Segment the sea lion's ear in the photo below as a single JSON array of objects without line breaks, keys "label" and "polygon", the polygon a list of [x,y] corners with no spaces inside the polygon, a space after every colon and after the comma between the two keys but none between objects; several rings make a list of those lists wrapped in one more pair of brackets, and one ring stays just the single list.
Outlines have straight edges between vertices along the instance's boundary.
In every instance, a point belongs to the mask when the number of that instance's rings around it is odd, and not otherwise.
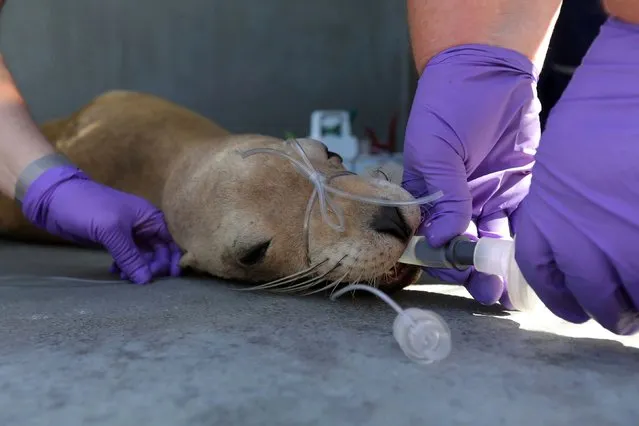
[{"label": "sea lion's ear", "polygon": [[183,256],[181,257],[180,262],[180,267],[183,269],[197,269],[197,262],[194,255],[193,254],[189,252],[185,252]]}]

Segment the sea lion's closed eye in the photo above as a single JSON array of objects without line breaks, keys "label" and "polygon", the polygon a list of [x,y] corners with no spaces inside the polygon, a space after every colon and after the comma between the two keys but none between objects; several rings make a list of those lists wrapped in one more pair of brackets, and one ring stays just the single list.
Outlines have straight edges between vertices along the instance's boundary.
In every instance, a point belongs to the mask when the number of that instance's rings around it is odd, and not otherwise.
[{"label": "sea lion's closed eye", "polygon": [[253,266],[264,260],[267,252],[271,244],[271,240],[269,240],[252,246],[247,250],[242,253],[239,259],[240,263],[246,266]]}]

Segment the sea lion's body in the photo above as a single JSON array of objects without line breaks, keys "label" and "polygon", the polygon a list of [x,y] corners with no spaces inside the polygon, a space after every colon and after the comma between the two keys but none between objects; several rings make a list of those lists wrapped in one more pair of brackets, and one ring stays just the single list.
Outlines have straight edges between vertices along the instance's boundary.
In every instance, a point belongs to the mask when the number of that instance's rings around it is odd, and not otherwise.
[{"label": "sea lion's body", "polygon": [[[40,128],[47,140],[55,146],[56,150],[64,154],[76,165],[97,181],[114,188],[141,196],[157,206],[162,206],[162,195],[167,177],[174,163],[184,149],[196,143],[204,141],[213,145],[229,132],[207,119],[180,106],[146,94],[122,91],[113,91],[96,98],[75,113],[67,117],[46,122]],[[15,202],[7,197],[0,195],[0,229],[13,237],[46,241],[63,241],[36,228],[26,221]]]},{"label": "sea lion's body", "polygon": [[[313,188],[312,183],[286,160],[278,156],[263,154],[244,159],[240,154],[248,149],[264,147],[284,149],[284,140],[260,135],[235,135],[203,116],[166,100],[147,94],[123,91],[113,91],[99,96],[70,116],[45,123],[40,128],[51,144],[98,182],[145,198],[164,212],[172,235],[185,252],[182,264],[221,277],[260,282],[294,274],[308,266],[307,260],[328,262],[315,271],[315,275],[326,273],[326,278],[334,280],[346,274],[346,280],[384,280],[408,242],[403,232],[399,238],[390,238],[385,230],[373,229],[380,221],[380,207],[341,199],[347,229],[341,234],[327,227],[316,206],[310,225],[313,245],[305,247],[302,236],[305,209]],[[34,241],[60,241],[28,223],[13,200],[0,196],[0,229],[11,237]],[[376,196],[392,195],[401,199],[410,199],[406,192],[392,184],[373,185],[360,177],[343,177],[335,184],[345,190]],[[304,149],[318,169],[325,174],[345,169],[332,158],[326,158],[325,147],[315,141],[307,141]],[[401,208],[402,227],[411,236],[419,224],[419,208],[412,206]],[[259,244],[266,244],[268,256],[248,265],[245,254]],[[416,274],[410,273],[401,287],[410,284]]]},{"label": "sea lion's body", "polygon": [[[228,132],[203,117],[163,100],[143,94],[115,91],[98,97],[78,111],[68,117],[45,122],[40,128],[50,143],[95,180],[111,187],[141,196],[157,206],[162,205],[162,194],[167,175],[180,149],[192,142],[190,138],[182,138],[183,135],[209,135],[212,141]],[[34,227],[25,219],[16,203],[7,197],[0,195],[0,230],[13,237],[35,241],[63,241]],[[172,140],[172,133],[179,133],[182,144]],[[132,107],[122,111],[128,104]]]}]

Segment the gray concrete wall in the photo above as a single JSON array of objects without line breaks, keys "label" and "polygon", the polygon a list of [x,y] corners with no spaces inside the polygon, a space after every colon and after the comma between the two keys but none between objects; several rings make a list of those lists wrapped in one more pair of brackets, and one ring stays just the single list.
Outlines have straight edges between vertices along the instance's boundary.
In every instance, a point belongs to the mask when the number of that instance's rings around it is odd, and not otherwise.
[{"label": "gray concrete wall", "polygon": [[355,129],[360,133],[364,125],[371,125],[384,135],[392,113],[398,110],[404,119],[410,96],[406,90],[410,73],[404,0],[324,0],[313,2],[295,0],[9,0],[0,20],[0,47],[38,122],[66,114],[103,91],[116,88],[133,89],[161,95],[205,114],[233,131],[259,132],[280,136],[286,131],[306,134],[311,110],[321,108],[358,109]]}]

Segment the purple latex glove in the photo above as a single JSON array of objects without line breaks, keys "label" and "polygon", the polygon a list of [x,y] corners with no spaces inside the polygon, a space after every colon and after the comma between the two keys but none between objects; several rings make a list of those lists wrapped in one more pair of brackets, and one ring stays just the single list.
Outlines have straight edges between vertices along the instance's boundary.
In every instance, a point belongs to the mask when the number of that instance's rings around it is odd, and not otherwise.
[{"label": "purple latex glove", "polygon": [[111,268],[121,271],[121,276],[139,284],[149,283],[154,277],[165,275],[176,276],[180,274],[179,261],[181,253],[171,237],[164,220],[163,214],[146,201],[133,195],[121,192],[93,181],[78,168],[68,165],[61,165],[46,170],[29,185],[22,203],[22,210],[28,220],[50,233],[80,244],[98,243],[104,246],[114,258],[116,268]]},{"label": "purple latex glove", "polygon": [[639,54],[639,26],[627,24],[611,19],[604,26],[550,116],[541,141],[529,194],[520,207],[516,229],[516,260],[524,276],[541,299],[553,313],[570,322],[580,323],[592,318],[616,334],[631,334],[639,330]]},{"label": "purple latex glove", "polygon": [[[511,221],[513,213],[527,193],[530,182],[530,172],[540,136],[539,110],[540,105],[536,95],[537,70],[528,58],[512,50],[491,46],[474,44],[454,47],[439,53],[427,65],[419,81],[406,129],[403,186],[416,197],[442,191],[444,195],[431,206],[422,206],[424,220],[417,234],[424,235],[432,246],[439,247],[460,234],[477,237],[511,238]],[[499,302],[511,309],[505,285],[499,277],[478,273],[471,268],[464,272],[428,269],[428,273],[442,280],[463,283],[474,298],[485,305]]]}]

